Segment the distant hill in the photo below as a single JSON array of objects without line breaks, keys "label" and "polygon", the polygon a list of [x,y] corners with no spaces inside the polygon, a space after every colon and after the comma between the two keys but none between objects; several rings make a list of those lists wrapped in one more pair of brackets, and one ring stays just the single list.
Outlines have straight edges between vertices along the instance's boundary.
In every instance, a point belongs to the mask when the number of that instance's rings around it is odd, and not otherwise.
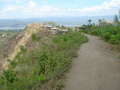
[{"label": "distant hill", "polygon": [[80,25],[87,24],[87,20],[91,19],[93,23],[99,22],[98,21],[98,19],[104,19],[112,21],[114,17],[115,16],[82,16],[80,17],[46,17],[36,18],[32,18],[18,19],[0,19],[0,29],[21,29],[25,28],[26,25],[32,23],[40,23],[46,21],[51,21],[55,22],[60,25],[63,25],[71,27],[72,26]]}]

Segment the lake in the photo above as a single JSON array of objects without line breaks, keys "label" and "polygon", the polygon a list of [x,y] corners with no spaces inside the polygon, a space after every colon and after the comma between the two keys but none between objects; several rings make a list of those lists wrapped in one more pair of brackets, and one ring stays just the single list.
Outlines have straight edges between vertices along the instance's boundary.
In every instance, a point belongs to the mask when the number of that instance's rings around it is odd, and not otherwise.
[{"label": "lake", "polygon": [[112,16],[88,16],[74,17],[47,17],[33,18],[19,19],[0,19],[0,29],[24,29],[27,24],[34,23],[41,23],[47,21],[49,22],[52,21],[58,24],[58,25],[62,25],[70,27],[77,26],[75,25],[79,26],[78,25],[80,26],[84,24],[88,24],[87,20],[88,22],[88,20],[92,20],[92,23],[97,23],[98,21],[98,19],[103,19],[111,21],[113,21],[114,17],[114,15],[110,15]]}]

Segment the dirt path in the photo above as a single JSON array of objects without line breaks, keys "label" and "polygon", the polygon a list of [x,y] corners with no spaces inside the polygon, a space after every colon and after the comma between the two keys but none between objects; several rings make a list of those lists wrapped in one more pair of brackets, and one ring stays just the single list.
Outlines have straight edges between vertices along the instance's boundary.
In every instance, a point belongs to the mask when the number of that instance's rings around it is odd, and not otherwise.
[{"label": "dirt path", "polygon": [[73,65],[70,71],[67,75],[67,80],[65,82],[65,88],[62,90],[120,90],[120,59],[118,59],[118,53],[112,51],[107,49],[107,48],[109,45],[109,44],[99,39],[98,37],[87,35],[88,39],[89,37],[89,42],[86,43],[82,45],[78,53],[79,56],[78,57],[74,62],[73,60]]}]

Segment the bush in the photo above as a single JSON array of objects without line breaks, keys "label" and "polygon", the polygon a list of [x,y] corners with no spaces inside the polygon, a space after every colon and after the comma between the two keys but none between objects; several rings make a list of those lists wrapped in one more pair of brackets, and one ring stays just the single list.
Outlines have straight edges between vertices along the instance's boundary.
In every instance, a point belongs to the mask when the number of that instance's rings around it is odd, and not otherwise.
[{"label": "bush", "polygon": [[40,77],[39,75],[38,79],[43,85],[45,82],[45,78],[44,74],[40,74]]},{"label": "bush", "polygon": [[101,38],[105,40],[106,41],[108,41],[111,37],[111,35],[108,31],[107,33],[103,33],[101,36]]},{"label": "bush", "polygon": [[80,32],[83,32],[87,34],[88,32],[88,30],[86,29],[84,30],[80,30]]},{"label": "bush", "polygon": [[100,30],[93,30],[89,32],[91,33],[90,34],[98,36],[102,35],[101,34]]},{"label": "bush", "polygon": [[42,38],[40,36],[36,36],[36,34],[34,32],[31,37],[32,37],[32,41],[38,41]]},{"label": "bush", "polygon": [[2,82],[7,81],[5,82],[12,83],[16,80],[17,80],[16,77],[17,74],[15,74],[17,73],[11,70],[5,70],[3,73],[4,77],[1,77],[2,80],[3,78]]},{"label": "bush", "polygon": [[21,52],[24,52],[22,53],[26,52],[26,50],[22,44],[20,47]]},{"label": "bush", "polygon": [[108,42],[112,43],[113,44],[120,44],[120,34],[116,34],[118,35],[112,35],[110,40]]},{"label": "bush", "polygon": [[120,44],[120,38],[119,40],[120,36],[120,23],[119,21],[116,25],[114,24],[109,24],[108,22],[107,24],[105,20],[99,20],[99,24],[94,26],[92,26],[92,28],[87,32],[90,34],[99,36],[104,40],[112,44]]},{"label": "bush", "polygon": [[8,55],[7,54],[3,54],[3,58],[8,58]]}]

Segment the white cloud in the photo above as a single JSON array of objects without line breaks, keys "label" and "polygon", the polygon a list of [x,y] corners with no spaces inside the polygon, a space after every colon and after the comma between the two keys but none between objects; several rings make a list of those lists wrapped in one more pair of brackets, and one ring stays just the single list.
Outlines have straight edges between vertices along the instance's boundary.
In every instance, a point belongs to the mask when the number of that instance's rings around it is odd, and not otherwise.
[{"label": "white cloud", "polygon": [[27,7],[23,7],[23,10],[22,10],[24,14],[38,16],[45,16],[48,15],[46,16],[50,15],[54,15],[56,13],[60,12],[60,9],[56,8],[52,6],[37,6],[35,2],[31,1],[29,2]]},{"label": "white cloud", "polygon": [[[26,6],[26,4],[21,6],[19,5],[20,6],[14,5],[6,5],[4,9],[0,11],[4,12],[8,13],[6,12],[12,13],[10,12],[19,13],[22,15],[27,16],[37,16],[35,17],[42,16],[53,16],[51,15],[56,16],[81,16],[85,15],[83,16],[94,15],[103,15],[116,14],[117,10],[119,10],[120,8],[120,0],[112,0],[108,2],[103,2],[101,5],[97,6],[90,7],[80,8],[72,8],[72,7],[67,9],[63,9],[57,8],[53,6],[48,5],[46,6],[38,6],[37,3],[33,2],[35,1],[29,0],[29,2],[28,2]],[[27,1],[25,0],[0,0],[1,1]]]},{"label": "white cloud", "polygon": [[108,4],[110,5],[108,6],[114,7],[118,7],[119,6],[120,8],[120,0],[111,0]]},{"label": "white cloud", "polygon": [[28,6],[31,7],[35,7],[36,5],[36,3],[32,1],[30,1]]},{"label": "white cloud", "polygon": [[72,9],[74,8],[69,8],[66,10],[66,14],[68,15],[75,16],[75,15],[86,16],[101,15],[112,15],[117,14],[117,13],[120,8],[120,0],[112,0],[108,2],[103,2],[101,5],[97,6],[90,7],[80,8]]},{"label": "white cloud", "polygon": [[54,6],[44,6],[42,7],[38,7],[38,10],[44,12],[48,12],[59,11],[59,9],[57,8],[52,7]]},{"label": "white cloud", "polygon": [[112,10],[112,8],[116,8],[114,7],[119,8],[120,8],[120,0],[110,0],[112,1],[101,3],[103,4],[99,6],[87,7],[82,9],[81,11],[84,12],[95,12],[105,10]]},{"label": "white cloud", "polygon": [[[58,8],[56,8],[53,6],[43,6],[41,7],[36,5],[35,3],[31,2],[31,5],[30,4],[29,2],[29,6],[27,9],[26,7],[24,10],[24,13],[39,16],[39,15],[42,16],[47,16],[51,15],[52,17],[52,15],[56,16],[60,15],[71,16],[69,15],[73,16],[86,15],[86,16],[91,15],[103,15],[116,14],[114,13],[117,11],[118,10],[115,11],[114,8],[117,8],[119,8],[120,6],[120,0],[112,0],[108,2],[103,2],[100,6],[86,7],[82,9],[83,8],[72,9],[74,8],[69,8],[66,10],[62,10]],[[29,7],[30,7],[31,6],[31,7],[30,9]],[[114,12],[113,14],[112,12],[113,12]]]},{"label": "white cloud", "polygon": [[70,12],[75,11],[75,9],[70,8],[66,10]]},{"label": "white cloud", "polygon": [[30,1],[27,6],[26,8],[25,5],[22,9],[22,10],[24,14],[34,15],[38,16],[36,15],[44,15],[42,16],[47,15],[58,12],[59,11],[61,10],[52,6],[37,6],[35,2],[31,1]]},{"label": "white cloud", "polygon": [[6,5],[6,6],[3,10],[3,12],[14,11],[18,9],[19,7],[15,5]]}]

